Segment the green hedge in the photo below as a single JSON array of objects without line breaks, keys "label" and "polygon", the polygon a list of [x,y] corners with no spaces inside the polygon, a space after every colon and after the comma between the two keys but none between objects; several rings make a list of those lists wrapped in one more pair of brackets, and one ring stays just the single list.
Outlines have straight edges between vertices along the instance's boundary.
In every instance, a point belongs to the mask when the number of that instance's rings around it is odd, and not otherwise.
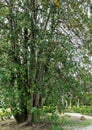
[{"label": "green hedge", "polygon": [[92,116],[92,106],[83,106],[78,108],[75,106],[73,106],[72,109],[73,113],[74,112],[80,113]]}]

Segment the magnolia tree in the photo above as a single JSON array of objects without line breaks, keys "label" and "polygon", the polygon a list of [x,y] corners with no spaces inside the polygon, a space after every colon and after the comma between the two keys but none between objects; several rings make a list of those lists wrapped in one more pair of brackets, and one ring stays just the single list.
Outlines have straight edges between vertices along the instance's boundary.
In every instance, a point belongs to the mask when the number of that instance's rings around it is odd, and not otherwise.
[{"label": "magnolia tree", "polygon": [[[4,106],[10,108],[15,118],[18,123],[22,123],[27,121],[28,124],[33,124],[37,116],[36,111],[42,109],[43,105],[52,106],[57,106],[57,108],[61,108],[62,104],[62,96],[68,92],[72,90],[78,90],[80,85],[80,81],[77,77],[79,71],[82,67],[82,65],[89,70],[89,68],[85,67],[85,63],[89,65],[88,61],[84,62],[85,57],[86,55],[86,59],[90,59],[91,55],[91,39],[92,29],[91,24],[92,18],[90,13],[91,9],[90,7],[91,3],[83,0],[79,1],[71,0],[67,1],[63,0],[61,2],[53,0],[55,1],[46,0],[48,1],[40,0],[18,0],[20,1],[14,0],[1,0],[0,5],[0,22],[1,32],[0,37],[1,41],[0,48],[0,61],[1,59],[0,65],[1,69],[0,76],[1,76],[0,81],[1,84],[0,88],[0,92],[4,101]],[[92,66],[90,64],[91,68],[92,70]]]}]

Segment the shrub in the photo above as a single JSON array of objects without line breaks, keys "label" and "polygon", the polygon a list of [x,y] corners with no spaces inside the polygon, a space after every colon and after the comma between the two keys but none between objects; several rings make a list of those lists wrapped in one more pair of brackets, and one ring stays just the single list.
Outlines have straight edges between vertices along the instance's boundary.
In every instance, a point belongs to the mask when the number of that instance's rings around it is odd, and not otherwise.
[{"label": "shrub", "polygon": [[56,110],[57,109],[53,106],[43,106],[43,111],[46,113],[54,113]]},{"label": "shrub", "polygon": [[72,107],[73,112],[82,113],[83,114],[92,115],[92,106],[83,106],[78,108],[74,106],[75,107]]},{"label": "shrub", "polygon": [[12,115],[12,114],[10,110],[11,109],[7,109],[1,108],[0,111],[0,116],[1,120],[10,119]]}]

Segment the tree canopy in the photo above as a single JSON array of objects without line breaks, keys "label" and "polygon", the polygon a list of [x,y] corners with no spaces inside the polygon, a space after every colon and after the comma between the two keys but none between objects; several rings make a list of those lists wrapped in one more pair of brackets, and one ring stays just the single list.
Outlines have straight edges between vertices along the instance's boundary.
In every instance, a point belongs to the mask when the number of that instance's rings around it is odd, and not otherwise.
[{"label": "tree canopy", "polygon": [[16,120],[20,123],[28,120],[30,123],[34,122],[35,118],[34,110],[37,109],[42,108],[43,105],[55,106],[59,107],[62,106],[62,96],[65,95],[66,97],[70,95],[76,95],[91,87],[92,65],[92,36],[92,1],[82,0],[64,0],[60,1],[56,0],[22,0],[1,0],[0,5],[0,26],[1,30],[0,39],[0,84],[0,91],[2,98],[4,101],[4,106],[10,107],[14,115]]}]

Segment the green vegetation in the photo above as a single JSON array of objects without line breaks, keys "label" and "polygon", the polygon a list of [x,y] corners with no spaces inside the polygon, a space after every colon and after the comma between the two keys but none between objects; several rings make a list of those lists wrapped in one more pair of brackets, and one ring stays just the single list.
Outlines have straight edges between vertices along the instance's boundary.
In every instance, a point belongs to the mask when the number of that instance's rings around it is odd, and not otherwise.
[{"label": "green vegetation", "polygon": [[[41,117],[45,115],[49,112],[53,114],[55,120],[54,123],[57,122],[57,117],[54,115],[56,110],[62,113],[67,107],[86,105],[86,106],[91,105],[92,98],[90,94],[92,90],[92,14],[91,16],[92,8],[92,3],[88,1],[82,0],[78,1],[72,0],[60,0],[60,2],[51,0],[1,0],[0,3],[0,66],[0,107],[6,111],[1,112],[1,117],[7,115],[6,109],[9,108],[15,119],[18,124],[32,125],[38,123],[39,125],[41,121]],[[61,129],[55,124],[52,128],[52,130],[57,129]],[[81,107],[79,111],[83,112],[84,111]],[[87,111],[90,113],[91,109]]]},{"label": "green vegetation", "polygon": [[2,108],[0,110],[0,120],[4,120],[9,119],[11,118],[12,114],[10,109],[6,109]]},{"label": "green vegetation", "polygon": [[92,106],[82,106],[78,108],[79,107],[73,106],[75,107],[72,107],[70,111],[73,112],[80,113],[85,115],[89,115],[92,116]]}]

